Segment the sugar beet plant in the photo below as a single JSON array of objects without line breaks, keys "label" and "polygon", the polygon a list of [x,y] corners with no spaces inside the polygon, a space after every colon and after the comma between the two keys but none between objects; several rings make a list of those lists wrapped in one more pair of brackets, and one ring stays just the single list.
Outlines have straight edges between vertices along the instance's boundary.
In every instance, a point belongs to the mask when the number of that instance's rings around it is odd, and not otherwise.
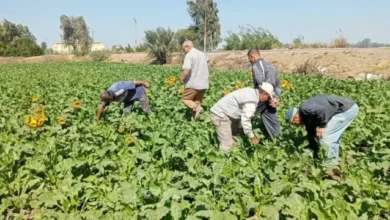
[{"label": "sugar beet plant", "polygon": [[[385,82],[359,82],[293,75],[283,75],[283,92],[279,116],[283,129],[283,135],[273,142],[267,140],[262,131],[263,125],[257,118],[253,122],[255,131],[262,141],[261,145],[254,147],[243,137],[230,156],[220,153],[214,129],[210,122],[208,110],[221,97],[236,89],[251,85],[251,79],[246,72],[212,72],[210,86],[204,101],[205,112],[197,122],[190,121],[187,109],[180,100],[183,89],[178,80],[180,73],[178,69],[152,66],[140,66],[124,64],[89,63],[54,64],[25,64],[0,66],[0,191],[0,217],[5,219],[247,219],[388,219],[390,215],[389,177],[390,155],[390,85]],[[283,121],[283,114],[290,106],[297,106],[305,99],[320,93],[341,95],[355,99],[360,107],[360,114],[342,138],[341,150],[341,182],[324,179],[326,169],[314,164],[310,151],[305,148],[304,130],[292,128]],[[131,116],[122,117],[120,104],[111,104],[100,123],[94,122],[100,92],[116,81],[133,79],[150,80],[152,87],[148,92],[153,114],[147,117],[137,105]]]}]

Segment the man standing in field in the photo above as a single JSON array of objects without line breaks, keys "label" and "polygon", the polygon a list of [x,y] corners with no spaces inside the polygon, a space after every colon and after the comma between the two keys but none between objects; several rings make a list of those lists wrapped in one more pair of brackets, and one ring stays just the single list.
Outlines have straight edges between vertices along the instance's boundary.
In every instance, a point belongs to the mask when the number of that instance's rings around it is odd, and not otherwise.
[{"label": "man standing in field", "polygon": [[276,71],[274,67],[273,67],[260,57],[260,52],[256,49],[250,49],[248,52],[248,59],[251,64],[251,69],[253,78],[254,88],[257,88],[265,82],[269,83],[273,86],[275,94],[271,102],[261,102],[257,108],[256,115],[261,113],[263,122],[268,133],[272,140],[277,135],[281,133],[281,127],[277,118],[277,108],[280,103],[280,96],[282,92],[282,87]]},{"label": "man standing in field", "polygon": [[185,84],[185,88],[182,99],[185,105],[192,109],[192,119],[195,120],[198,118],[203,109],[201,105],[205,93],[209,86],[209,68],[208,64],[209,60],[206,54],[196,49],[191,41],[185,41],[183,44],[183,48],[186,53],[183,66],[183,74],[180,79],[181,83]]},{"label": "man standing in field", "polygon": [[230,152],[236,142],[235,140],[242,128],[243,133],[251,139],[252,144],[256,145],[260,142],[253,133],[252,128],[251,119],[255,114],[258,104],[274,100],[273,99],[273,86],[266,82],[256,89],[252,88],[244,88],[228,94],[218,101],[211,109],[211,120],[216,128],[217,133],[220,144],[220,149]]},{"label": "man standing in field", "polygon": [[[320,95],[311,98],[301,104],[300,108],[291,108],[285,115],[285,120],[293,125],[300,126],[304,125],[306,127],[308,142],[309,140],[309,148],[313,150],[313,154],[315,158],[319,158],[318,153],[321,145],[326,145],[328,150],[327,155],[328,160],[324,165],[329,167],[339,165],[339,150],[340,140],[344,131],[349,127],[353,120],[358,116],[359,108],[355,101],[347,98],[329,95]],[[333,170],[329,170],[327,175],[334,176]]]},{"label": "man standing in field", "polygon": [[145,88],[149,88],[150,86],[149,82],[141,81],[118,81],[109,87],[107,91],[101,93],[100,98],[102,102],[98,109],[96,121],[100,120],[103,114],[105,107],[109,105],[110,103],[115,101],[124,103],[124,109],[123,114],[129,114],[132,110],[135,101],[139,101],[144,112],[151,113],[148,100],[146,93]]}]

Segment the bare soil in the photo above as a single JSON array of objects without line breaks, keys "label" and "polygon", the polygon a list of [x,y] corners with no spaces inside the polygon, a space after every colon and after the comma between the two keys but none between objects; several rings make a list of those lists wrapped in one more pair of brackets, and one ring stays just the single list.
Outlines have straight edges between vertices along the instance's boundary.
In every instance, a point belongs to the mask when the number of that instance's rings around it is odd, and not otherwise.
[{"label": "bare soil", "polygon": [[[261,56],[266,60],[277,68],[279,72],[288,73],[317,73],[339,78],[353,78],[357,79],[362,78],[364,74],[372,74],[379,75],[386,79],[390,79],[390,48],[360,49],[355,49],[348,48],[344,49],[322,49],[278,50],[261,51]],[[222,51],[220,52],[208,52],[211,62],[212,69],[227,70],[240,70],[249,71],[249,65],[245,51]],[[10,58],[0,57],[0,64],[12,63],[60,62],[90,61],[89,57],[77,57],[73,55],[45,55],[45,56],[22,58]],[[145,53],[132,53],[130,54],[113,54],[106,62],[120,62],[142,64],[148,64],[152,63],[152,59]],[[176,54],[169,65],[180,66],[183,58],[181,54]]]}]

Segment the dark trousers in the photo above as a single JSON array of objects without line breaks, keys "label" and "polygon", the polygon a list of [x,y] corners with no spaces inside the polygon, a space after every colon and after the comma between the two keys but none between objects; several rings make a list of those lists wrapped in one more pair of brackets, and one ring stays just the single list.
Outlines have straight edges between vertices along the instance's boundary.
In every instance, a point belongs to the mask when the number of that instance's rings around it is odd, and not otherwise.
[{"label": "dark trousers", "polygon": [[256,115],[261,114],[262,116],[262,120],[268,133],[272,140],[279,134],[281,133],[281,127],[277,117],[277,109],[272,107],[267,103],[259,103],[256,110]]}]

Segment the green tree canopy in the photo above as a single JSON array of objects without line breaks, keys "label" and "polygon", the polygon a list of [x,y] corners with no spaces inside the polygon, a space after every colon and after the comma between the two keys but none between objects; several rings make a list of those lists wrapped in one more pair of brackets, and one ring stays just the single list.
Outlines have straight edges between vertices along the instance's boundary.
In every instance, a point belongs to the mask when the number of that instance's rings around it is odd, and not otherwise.
[{"label": "green tree canopy", "polygon": [[219,22],[218,11],[217,3],[212,0],[187,0],[188,11],[194,23],[193,25],[193,29],[195,32],[197,37],[196,40],[201,45],[198,45],[202,47],[206,50],[211,50],[215,49],[222,40],[221,37],[221,27]]}]

